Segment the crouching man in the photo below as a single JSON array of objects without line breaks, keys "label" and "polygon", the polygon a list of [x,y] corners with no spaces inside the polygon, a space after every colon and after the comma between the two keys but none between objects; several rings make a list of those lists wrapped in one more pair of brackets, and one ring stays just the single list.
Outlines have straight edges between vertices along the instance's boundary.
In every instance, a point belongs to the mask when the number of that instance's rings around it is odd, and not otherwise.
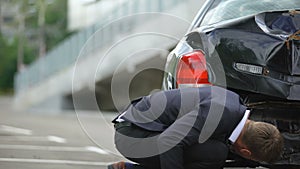
[{"label": "crouching man", "polygon": [[248,119],[250,112],[240,101],[240,97],[235,93],[219,87],[203,87],[199,88],[194,88],[176,89],[167,91],[163,91],[134,100],[125,111],[113,120],[116,129],[115,136],[115,146],[122,155],[137,164],[120,162],[109,165],[107,169],[218,169],[223,167],[228,154],[229,150],[247,159],[271,163],[278,159],[283,149],[283,139],[276,127],[270,124],[262,122],[256,122]]}]

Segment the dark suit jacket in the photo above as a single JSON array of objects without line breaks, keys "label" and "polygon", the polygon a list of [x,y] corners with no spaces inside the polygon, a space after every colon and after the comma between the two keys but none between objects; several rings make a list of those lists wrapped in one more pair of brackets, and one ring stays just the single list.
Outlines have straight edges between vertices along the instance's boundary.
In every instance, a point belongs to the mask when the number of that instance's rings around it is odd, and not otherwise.
[{"label": "dark suit jacket", "polygon": [[162,168],[182,168],[183,164],[182,157],[183,151],[185,147],[204,142],[209,139],[214,139],[225,143],[235,128],[242,118],[246,109],[244,105],[241,104],[239,96],[232,92],[219,87],[202,87],[200,88],[190,88],[178,89],[167,91],[162,91],[133,101],[131,105],[127,108],[126,113],[123,117],[126,121],[129,121],[142,128],[149,131],[162,132],[158,140],[158,146],[162,153],[161,158]]}]

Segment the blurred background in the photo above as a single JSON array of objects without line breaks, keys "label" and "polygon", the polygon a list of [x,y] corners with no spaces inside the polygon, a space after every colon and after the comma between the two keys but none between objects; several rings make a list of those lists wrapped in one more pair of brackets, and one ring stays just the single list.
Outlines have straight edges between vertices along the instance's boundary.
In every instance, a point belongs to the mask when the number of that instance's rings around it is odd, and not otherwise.
[{"label": "blurred background", "polygon": [[[181,38],[184,34],[196,13],[204,1],[186,0],[187,1],[171,0],[162,1],[158,0],[121,0],[115,1],[108,0],[1,0],[0,22],[1,34],[0,90],[2,95],[14,95],[15,109],[20,110],[38,108],[56,111],[75,108],[94,110],[99,107],[104,110],[117,110],[114,101],[118,103],[117,109],[127,104],[130,99],[147,94],[156,89],[160,89],[164,66],[167,54]],[[124,84],[124,79],[129,79],[129,87],[121,90],[127,92],[129,96],[112,96],[111,82],[114,75],[119,78],[114,83]],[[97,105],[90,103],[89,95],[95,95]],[[79,102],[74,103],[74,94]],[[116,90],[121,88],[117,85]]]},{"label": "blurred background", "polygon": [[110,122],[116,114],[134,98],[154,92],[161,89],[161,83],[164,72],[164,66],[168,53],[182,37],[185,33],[197,12],[201,7],[204,1],[194,0],[51,0],[0,0],[0,168],[106,168],[106,164],[123,159],[114,148],[113,141],[113,128]]},{"label": "blurred background", "polygon": [[14,82],[14,74],[23,70],[36,60],[46,55],[46,52],[53,48],[64,39],[72,34],[72,31],[67,29],[67,1],[49,0],[42,1],[24,0],[20,1],[16,0],[15,1],[9,0],[0,0],[0,28],[1,32],[0,37],[1,54],[0,52],[1,63],[0,61],[1,77],[0,84],[1,94],[13,94]]}]

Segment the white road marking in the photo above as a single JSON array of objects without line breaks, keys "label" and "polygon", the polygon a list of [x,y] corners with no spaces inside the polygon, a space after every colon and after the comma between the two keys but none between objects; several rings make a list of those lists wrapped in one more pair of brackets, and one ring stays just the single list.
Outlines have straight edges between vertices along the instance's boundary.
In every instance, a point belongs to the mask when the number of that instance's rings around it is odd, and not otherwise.
[{"label": "white road marking", "polygon": [[47,137],[43,136],[0,136],[0,141],[25,141],[34,142],[32,141],[41,142],[45,142],[50,141]]},{"label": "white road marking", "polygon": [[89,151],[84,147],[69,147],[53,146],[43,146],[27,145],[0,145],[0,149],[8,149],[25,150],[33,150],[50,151],[75,151],[82,152]]},{"label": "white road marking", "polygon": [[13,158],[0,158],[0,162],[14,162],[14,163],[18,162],[23,163],[36,163],[53,164],[59,164],[76,165],[82,165],[99,166],[106,166],[113,163],[114,162],[99,162],[85,161],[81,161],[63,160],[59,160],[41,159],[31,159]]},{"label": "white road marking", "polygon": [[29,150],[46,151],[55,151],[72,152],[92,152],[105,155],[109,153],[99,148],[90,146],[84,147],[72,147],[54,146],[44,146],[26,145],[12,145],[0,144],[0,149],[5,149],[22,150]]},{"label": "white road marking", "polygon": [[67,142],[66,139],[60,137],[54,136],[47,136],[47,139],[50,141],[60,143],[66,143]]},{"label": "white road marking", "polygon": [[86,150],[100,154],[104,154],[105,155],[106,154],[110,154],[108,152],[104,150],[97,147],[89,146],[84,148],[86,148]]},{"label": "white road marking", "polygon": [[41,136],[0,136],[0,141],[26,141],[30,142],[35,141],[41,142],[45,141],[49,141],[48,138]]},{"label": "white road marking", "polygon": [[32,135],[33,132],[30,130],[21,128],[13,127],[14,126],[1,125],[0,127],[0,131],[8,132],[10,133],[17,134],[28,135]]},{"label": "white road marking", "polygon": [[[46,136],[48,137],[42,136],[0,136],[0,141],[16,141],[33,142],[58,142],[57,139],[53,139],[53,137]],[[63,142],[61,139],[59,143]]]}]

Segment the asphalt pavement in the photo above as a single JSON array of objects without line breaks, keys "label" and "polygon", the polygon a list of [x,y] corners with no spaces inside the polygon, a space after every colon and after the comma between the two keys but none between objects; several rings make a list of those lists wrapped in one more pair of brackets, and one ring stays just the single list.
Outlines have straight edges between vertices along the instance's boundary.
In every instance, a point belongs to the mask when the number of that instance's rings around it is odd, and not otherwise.
[{"label": "asphalt pavement", "polygon": [[116,151],[113,142],[113,136],[114,132],[112,124],[110,122],[116,114],[111,112],[70,111],[58,112],[48,112],[46,113],[42,111],[16,112],[11,108],[13,102],[12,98],[0,97],[0,169],[51,169],[100,169],[106,169],[107,164],[125,159]]},{"label": "asphalt pavement", "polygon": [[[16,169],[20,168],[25,169],[46,169],[50,168],[63,169],[75,169],[79,168],[92,169],[104,169],[109,164],[123,159],[114,148],[113,141],[113,130],[112,126],[109,122],[115,114],[113,113],[107,113],[103,115],[96,112],[81,111],[76,114],[74,111],[58,112],[47,113],[41,112],[16,112],[11,108],[12,102],[12,98],[0,97],[0,169]],[[92,131],[91,134],[87,132]]]}]

